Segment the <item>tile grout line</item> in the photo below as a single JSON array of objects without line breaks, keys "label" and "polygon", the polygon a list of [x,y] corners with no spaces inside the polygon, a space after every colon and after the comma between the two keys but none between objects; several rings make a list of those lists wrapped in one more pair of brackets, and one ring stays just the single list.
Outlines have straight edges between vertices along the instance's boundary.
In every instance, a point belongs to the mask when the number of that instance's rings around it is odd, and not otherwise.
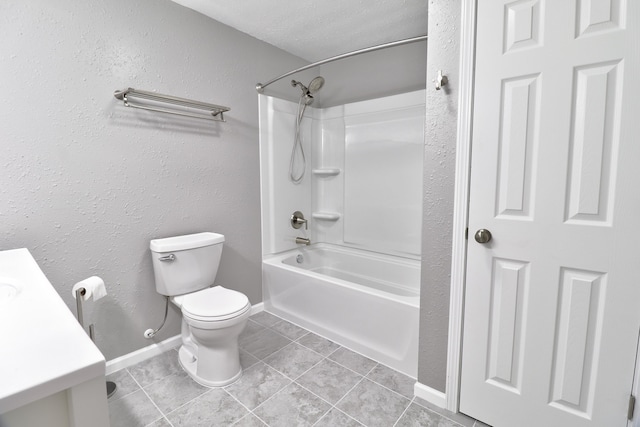
[{"label": "tile grout line", "polygon": [[[261,362],[263,360],[252,353],[243,348],[239,346],[239,350],[241,350],[258,360],[258,362]],[[247,369],[253,366],[258,363],[254,363],[254,364],[248,367]],[[243,370],[245,369],[244,367]]]},{"label": "tile grout line", "polygon": [[[403,375],[401,372],[393,370],[393,369],[385,365],[378,362],[364,377],[368,380],[384,388],[405,399],[410,400],[412,403],[415,398],[415,394],[413,397],[409,398],[405,396],[397,391],[392,389],[381,383],[373,379],[368,377],[369,373],[370,375],[374,369],[379,366],[382,366],[389,369],[399,373]],[[413,379],[413,378],[407,376],[408,378]]]},{"label": "tile grout line", "polygon": [[[416,402],[417,396],[414,396],[413,400],[412,398],[412,403],[414,403],[422,408],[443,418],[456,424],[458,426],[453,426],[456,427],[463,427],[465,426],[461,423],[451,418],[445,414],[439,412],[433,409],[427,407],[421,404],[417,401]],[[474,425],[475,423],[478,420],[474,420]],[[469,427],[473,427],[473,423],[472,425]]]},{"label": "tile grout line", "polygon": [[[365,380],[368,380],[373,383],[382,387],[400,396],[404,399],[409,401],[409,403],[402,413],[398,419],[394,424],[395,425],[399,420],[410,405],[412,401],[404,396],[372,380],[367,377],[379,364],[378,362],[364,375],[358,373],[345,366],[330,359],[329,360],[361,376],[360,380],[339,399],[332,407],[327,413],[334,409],[339,411],[360,424],[365,425],[347,413],[341,410],[336,406],[343,400],[357,387]],[[324,418],[328,414],[324,414],[320,419]],[[306,389],[303,385],[297,384],[302,387]],[[309,390],[308,391],[315,395],[316,394]]]},{"label": "tile grout line", "polygon": [[[124,368],[127,372],[145,395],[149,400],[152,404],[158,411],[161,415],[161,417],[156,420],[152,421],[155,422],[163,418],[169,423],[171,427],[175,427],[173,425],[163,412],[149,395],[144,388],[140,384],[136,378],[129,372],[128,368]],[[156,382],[155,380],[154,383]]]},{"label": "tile grout line", "polygon": [[378,385],[395,394],[403,398],[412,402],[415,397],[415,396],[410,398],[402,394],[397,391],[390,388],[385,385],[378,382],[370,378],[366,377],[364,377],[368,380],[372,382],[377,385]]},{"label": "tile grout line", "polygon": [[[249,412],[231,425],[235,425],[248,416],[253,415],[266,425],[268,426],[268,423],[267,423],[258,416],[243,403],[239,400],[232,394],[228,391],[227,391],[225,387],[221,387],[224,392],[239,403],[240,405],[248,411]],[[257,405],[256,410],[257,408],[262,405]]]},{"label": "tile grout line", "polygon": [[260,418],[254,411],[266,404],[276,396],[276,395],[287,387],[294,383],[295,382],[291,381],[276,391],[263,402],[262,402],[258,405],[252,410],[250,412],[255,416],[262,421],[267,425],[269,424]]},{"label": "tile grout line", "polygon": [[332,408],[328,411],[330,411],[335,408],[336,409],[353,419],[361,424],[360,421],[340,410],[337,406],[340,402],[344,400],[346,396],[350,394],[359,384],[361,384],[365,377],[363,376],[362,376],[359,381],[344,394],[336,403],[332,405]]},{"label": "tile grout line", "polygon": [[[128,368],[123,368],[109,375],[110,377],[118,372],[125,371],[134,382],[138,385],[139,389],[128,393],[114,400],[111,400],[111,402],[114,402],[126,397],[127,397],[136,392],[142,389],[131,373],[126,369]],[[108,402],[109,404],[109,399]]]},{"label": "tile grout line", "polygon": [[326,417],[327,417],[330,412],[334,410],[342,414],[355,422],[359,425],[364,427],[368,427],[363,424],[348,414],[344,412],[338,408],[334,406],[332,406],[325,414],[312,425],[312,427],[317,425],[320,422]]},{"label": "tile grout line", "polygon": [[336,404],[333,404],[324,398],[320,396],[303,385],[298,383],[294,381],[294,383],[311,394],[330,405],[330,408],[312,425],[315,425],[326,416],[330,412],[334,409],[342,413],[355,421],[359,424],[364,425],[354,418],[348,414],[336,407],[337,404],[358,385],[363,378],[356,383],[353,387],[346,392],[344,396],[337,401]]},{"label": "tile grout line", "polygon": [[[364,425],[350,415],[341,410],[337,407],[348,395],[366,379],[375,384],[409,401],[409,403],[394,424],[394,427],[404,415],[416,398],[410,399],[396,391],[368,377],[378,366],[383,366],[396,372],[396,371],[371,359],[374,364],[365,374],[361,374],[337,361],[329,358],[339,350],[343,348],[348,351],[350,350],[328,339],[314,333],[277,316],[271,315],[280,319],[271,326],[267,326],[258,322],[251,320],[254,323],[262,328],[255,333],[258,334],[265,330],[269,330],[290,341],[286,345],[263,358],[261,358],[241,347],[244,352],[254,358],[257,362],[247,368],[248,369],[261,362],[267,367],[277,372],[290,382],[277,390],[263,402],[251,410],[228,391],[224,387],[220,387],[225,393],[239,403],[246,411],[248,412],[233,424],[235,425],[248,416],[254,416],[267,425],[269,425],[254,412],[254,411],[262,407],[274,398],[278,394],[287,387],[293,384],[305,390],[331,407],[313,424],[316,424],[326,417],[333,410],[337,411],[360,425]],[[298,380],[325,360],[327,360],[359,376],[359,380],[334,404],[321,397],[301,384],[296,381]],[[282,351],[293,343],[295,343],[305,349],[321,357],[321,359],[296,377],[290,377],[269,364],[264,360]],[[336,348],[325,355],[301,343],[299,341],[310,334],[313,334],[324,340],[336,345]],[[293,339],[272,328],[285,322],[290,323],[306,332],[300,337]],[[134,381],[156,408],[164,419],[173,427],[173,425],[164,413],[157,405],[128,369],[124,368],[127,373]],[[210,392],[210,388],[167,414],[172,413],[190,404],[195,400]],[[421,407],[458,425],[461,425],[456,421],[451,419],[437,412],[416,403]],[[366,357],[356,352],[352,352],[361,357]],[[162,379],[153,382],[147,385],[148,387]],[[127,397],[130,393],[120,398]],[[157,422],[159,419],[152,422]]]},{"label": "tile grout line", "polygon": [[[381,364],[380,363],[361,354],[345,347],[331,340],[299,326],[287,320],[268,312],[265,312],[281,320],[271,326],[267,326],[258,322],[252,321],[262,326],[266,329],[269,329],[278,334],[290,340],[291,342],[262,359],[258,359],[263,361],[267,358],[283,349],[292,343],[296,343],[326,358],[328,358],[340,349],[344,349],[369,360],[375,363],[374,367],[369,370],[365,375],[361,374],[346,366],[332,359],[328,359],[330,360],[356,373],[356,374],[366,376],[377,366]],[[326,356],[299,342],[299,340],[308,335],[313,334],[325,340],[337,345],[338,347]],[[296,339],[292,339],[277,331],[271,327],[284,321],[308,332]],[[243,349],[246,352],[257,358],[256,356]],[[388,368],[393,370],[392,368],[382,365]]]},{"label": "tile grout line", "polygon": [[[388,366],[362,355],[347,348],[339,345],[339,348],[335,350],[324,358],[339,365],[357,374],[362,376],[368,380],[408,400],[413,400],[413,397],[409,398],[379,382],[373,379],[368,377],[372,372],[375,369],[379,366],[381,366],[414,380],[416,380]],[[374,362],[375,364],[366,374],[362,374],[339,362],[329,357],[342,348],[351,352]]]},{"label": "tile grout line", "polygon": [[[306,335],[312,332],[284,319],[280,318],[278,319],[282,319],[273,325],[265,327],[276,333],[277,333],[294,342]],[[284,322],[285,322],[305,331],[306,331],[306,333],[299,337],[294,339],[289,337],[285,335],[281,332],[273,328],[275,326]]]},{"label": "tile grout line", "polygon": [[[341,345],[334,342],[334,341],[324,337],[311,331],[285,319],[281,317],[265,311],[267,313],[281,320],[271,326],[267,326],[255,321],[254,322],[286,338],[287,338],[293,342],[297,342],[305,336],[311,334],[315,335],[334,344],[338,345],[338,348],[325,357],[327,357],[332,354],[340,348],[346,348]],[[291,339],[280,332],[272,328],[275,324],[286,322],[295,326],[307,332],[300,337],[295,339]],[[308,348],[313,351],[315,350],[303,345],[305,344],[297,343],[302,345],[306,348]]]},{"label": "tile grout line", "polygon": [[[321,359],[305,371],[300,374],[296,378],[291,378],[291,377],[273,367],[263,360],[260,361],[266,365],[266,366],[274,370],[290,381],[288,384],[277,391],[267,399],[255,408],[251,413],[267,425],[269,424],[260,418],[254,411],[259,408],[268,403],[275,396],[281,391],[292,384],[294,384],[310,393],[314,396],[318,398],[322,401],[328,404],[330,407],[327,411],[314,425],[318,422],[332,410],[335,406],[330,402],[318,395],[301,384],[296,381],[303,376],[325,360],[332,354],[340,348],[342,347],[340,346],[336,349],[327,355],[323,355],[303,345],[304,344],[297,343],[297,344],[314,353],[322,357]],[[283,349],[286,347],[291,344],[286,345]],[[343,365],[337,364],[341,367]],[[364,376],[359,380],[361,381]],[[271,354],[278,353],[275,352]],[[357,422],[359,421],[353,419]],[[305,334],[305,336],[309,334]]]},{"label": "tile grout line", "polygon": [[[273,367],[263,360],[260,361],[266,365],[266,366],[274,370],[291,382],[276,392],[266,400],[256,407],[254,410],[257,409],[265,404],[270,400],[278,393],[286,387],[294,383],[305,390],[311,393],[322,400],[331,405],[331,403],[327,401],[323,398],[317,395],[310,390],[295,381],[297,380],[323,361],[328,357],[316,352],[313,350],[299,343],[297,344],[301,346],[310,351],[323,357],[309,368],[297,376],[298,377],[293,378]],[[290,344],[277,351],[271,354],[279,352]]]},{"label": "tile grout line", "polygon": [[167,415],[172,413],[180,409],[181,409],[190,404],[196,400],[211,392],[214,389],[208,387],[204,392],[193,398],[176,408],[170,411]]},{"label": "tile grout line", "polygon": [[165,414],[147,392],[145,388],[157,383],[170,376],[178,374],[183,373],[189,377],[193,382],[193,380],[184,369],[180,364],[180,370],[173,372],[168,375],[149,384],[144,387],[139,383],[131,372],[129,372],[128,368],[125,368],[129,374],[144,393],[147,397],[158,410],[169,424],[173,427],[173,425],[169,419],[167,415],[168,415],[182,408],[208,393],[213,389],[205,386],[202,387],[206,387],[204,391],[188,401],[174,409]]},{"label": "tile grout line", "polygon": [[[332,351],[329,354],[325,355],[315,350],[310,347],[303,344],[299,342],[299,340],[294,341],[294,342],[303,347],[323,357],[323,358],[327,358],[328,357],[340,348],[344,348],[343,347],[333,341],[327,340],[334,344],[338,345],[338,348]],[[309,332],[310,335],[313,332]],[[304,336],[300,338],[301,340]],[[305,336],[307,335],[309,334],[305,334]],[[320,337],[323,339],[325,338]]]},{"label": "tile grout line", "polygon": [[[281,373],[263,361],[259,361],[264,364],[268,369],[272,369],[277,373],[281,375],[289,381],[287,384],[277,390],[263,402],[258,405],[252,410],[251,410],[236,398],[229,392],[225,388],[225,391],[247,409],[250,413],[254,415],[259,419],[264,422],[258,415],[253,412],[265,404],[281,391],[285,388],[295,382],[285,375]],[[269,424],[265,422],[265,424]]]},{"label": "tile grout line", "polygon": [[[321,359],[306,370],[297,376],[292,378],[288,376],[282,372],[280,372],[277,368],[273,367],[266,362],[264,362],[265,364],[284,376],[294,382],[307,373],[322,362],[323,361],[329,357],[325,356],[301,344],[297,344],[312,352],[322,357],[321,358]],[[274,354],[278,352],[273,353]]]},{"label": "tile grout line", "polygon": [[413,402],[413,400],[410,400],[408,405],[407,406],[400,415],[393,425],[393,427],[396,427],[398,423],[403,417],[409,409],[411,406]]},{"label": "tile grout line", "polygon": [[[294,340],[282,334],[278,331],[273,329],[269,326],[261,325],[268,329],[292,341],[280,349],[260,360],[266,365],[290,380],[297,385],[330,405],[331,407],[314,425],[318,423],[323,418],[332,410],[335,409],[346,415],[348,417],[361,424],[358,420],[340,410],[337,406],[350,392],[366,379],[375,384],[391,392],[409,402],[394,424],[395,425],[409,408],[413,400],[368,377],[373,371],[377,367],[382,364],[372,359],[368,359],[375,363],[364,375],[348,367],[337,361],[330,358],[334,353],[343,348],[354,353],[361,357],[367,358],[366,357],[356,352],[354,352],[332,341],[318,335],[319,337],[337,345],[338,347],[325,356],[299,342],[299,340],[313,332],[306,330],[309,332]],[[334,404],[332,404],[323,398],[296,381],[325,360],[328,360],[360,376],[360,380],[350,389]],[[283,350],[294,342],[301,346],[323,357],[323,358],[308,369],[293,379],[268,363],[264,361],[271,356]],[[291,383],[276,392],[266,400],[255,408],[254,410],[265,404],[283,389],[291,384]],[[287,322],[284,318],[275,324],[277,324],[283,321]],[[391,370],[396,371],[384,365],[381,365]],[[257,416],[252,410],[253,414]]]},{"label": "tile grout line", "polygon": [[[339,363],[329,359],[330,361],[331,361],[355,373],[361,377],[339,400],[334,404],[332,404],[332,407],[327,413],[334,409],[335,409],[346,415],[350,418],[354,419],[357,422],[363,425],[360,421],[343,411],[336,406],[360,384],[365,380],[367,375],[379,364],[377,363],[372,367],[366,375],[362,375]],[[337,351],[337,349],[325,358],[327,358],[327,360],[329,356]]]}]

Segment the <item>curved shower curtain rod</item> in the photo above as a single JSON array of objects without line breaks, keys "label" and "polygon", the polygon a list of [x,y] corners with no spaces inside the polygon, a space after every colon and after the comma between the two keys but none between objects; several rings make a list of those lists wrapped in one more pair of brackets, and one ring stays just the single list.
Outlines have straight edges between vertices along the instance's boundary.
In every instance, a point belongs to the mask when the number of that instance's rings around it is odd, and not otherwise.
[{"label": "curved shower curtain rod", "polygon": [[415,42],[427,40],[428,36],[426,35],[406,39],[357,50],[332,57],[312,63],[284,74],[271,80],[266,83],[257,83],[256,88],[257,92],[262,93],[265,87],[281,79],[296,73],[321,65],[338,60],[353,56],[378,50],[386,48],[398,46]]}]

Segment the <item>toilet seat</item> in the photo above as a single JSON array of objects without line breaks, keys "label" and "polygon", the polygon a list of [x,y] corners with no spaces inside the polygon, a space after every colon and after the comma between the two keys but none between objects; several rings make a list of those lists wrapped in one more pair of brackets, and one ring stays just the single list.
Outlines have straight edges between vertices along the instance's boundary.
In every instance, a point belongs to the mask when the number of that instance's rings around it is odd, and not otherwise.
[{"label": "toilet seat", "polygon": [[189,319],[201,322],[219,322],[235,318],[247,312],[251,307],[247,296],[239,292],[225,288],[221,286],[217,286],[206,289],[175,298],[177,302],[181,305],[183,315]]}]

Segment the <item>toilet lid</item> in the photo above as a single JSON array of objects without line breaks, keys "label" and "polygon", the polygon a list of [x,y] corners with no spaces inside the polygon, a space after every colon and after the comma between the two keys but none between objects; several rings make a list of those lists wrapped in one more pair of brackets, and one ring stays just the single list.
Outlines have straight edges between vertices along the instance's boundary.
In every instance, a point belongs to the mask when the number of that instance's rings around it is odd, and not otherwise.
[{"label": "toilet lid", "polygon": [[184,296],[182,303],[182,311],[184,315],[195,320],[210,321],[219,321],[235,317],[246,311],[250,306],[247,296],[239,292],[225,288],[221,286],[216,286],[193,293]]}]

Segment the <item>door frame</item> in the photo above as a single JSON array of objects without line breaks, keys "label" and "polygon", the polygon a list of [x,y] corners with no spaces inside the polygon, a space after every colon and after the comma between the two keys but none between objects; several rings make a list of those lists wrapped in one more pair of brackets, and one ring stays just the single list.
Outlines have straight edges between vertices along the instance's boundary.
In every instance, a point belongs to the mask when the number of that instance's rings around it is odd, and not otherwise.
[{"label": "door frame", "polygon": [[453,222],[451,277],[446,381],[445,386],[446,409],[458,413],[459,405],[464,307],[464,295],[466,278],[467,236],[470,184],[472,127],[473,121],[473,99],[475,71],[476,19],[477,0],[463,0],[461,1],[459,85],[457,136],[456,147]]},{"label": "door frame", "polygon": [[[466,274],[471,163],[471,154],[473,123],[473,99],[475,79],[476,25],[477,0],[462,0],[461,4],[460,37],[459,88],[456,149],[452,248],[448,341],[445,392],[446,409],[453,412],[459,412],[464,312],[464,297],[466,281]],[[634,418],[628,421],[627,427],[640,427],[640,365],[640,337],[638,343],[632,393],[637,397]]]},{"label": "door frame", "polygon": [[640,418],[638,415],[640,412],[640,402],[638,401],[638,397],[640,393],[640,336],[639,336],[637,348],[636,353],[636,360],[634,377],[632,389],[632,395],[636,396],[636,400],[634,410],[634,417],[627,422],[627,427],[640,427]]}]

